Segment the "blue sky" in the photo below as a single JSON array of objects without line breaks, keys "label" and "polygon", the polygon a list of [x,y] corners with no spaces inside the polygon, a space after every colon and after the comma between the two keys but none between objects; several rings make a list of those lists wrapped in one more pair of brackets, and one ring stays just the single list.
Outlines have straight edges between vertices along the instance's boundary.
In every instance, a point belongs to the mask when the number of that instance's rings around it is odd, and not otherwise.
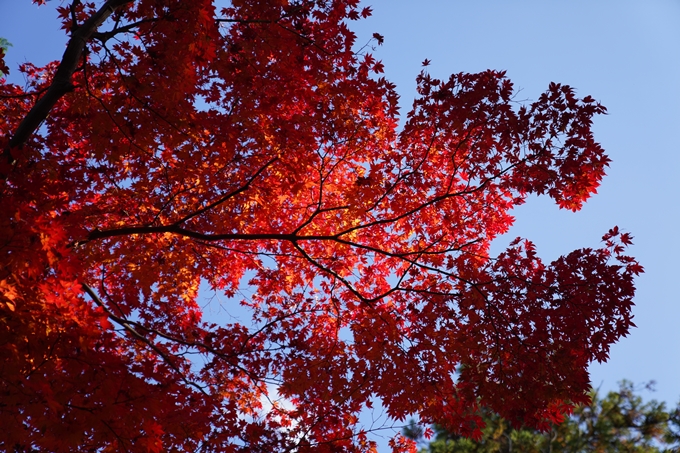
[{"label": "blue sky", "polygon": [[[540,255],[547,261],[578,248],[598,246],[601,235],[615,225],[635,236],[633,253],[647,269],[637,283],[635,319],[638,328],[612,348],[610,362],[591,367],[593,385],[605,391],[616,388],[616,382],[624,378],[640,383],[655,379],[658,391],[650,396],[674,404],[680,399],[680,307],[677,289],[680,278],[680,242],[678,235],[680,188],[680,1],[676,0],[587,0],[482,0],[472,1],[436,0],[372,0],[364,3],[373,7],[373,18],[352,24],[360,42],[368,40],[374,31],[385,35],[385,43],[373,52],[385,65],[385,76],[397,84],[402,100],[402,111],[407,111],[415,93],[415,78],[425,57],[432,61],[428,72],[442,78],[454,72],[476,72],[490,68],[504,70],[521,91],[519,99],[535,100],[551,81],[572,85],[580,96],[591,95],[608,107],[609,115],[595,118],[594,133],[613,161],[598,194],[578,214],[560,210],[547,199],[533,199],[515,211],[516,223],[508,235],[498,240],[497,251],[518,235],[535,241]],[[26,60],[41,64],[62,57],[65,39],[53,12],[59,0],[39,9],[26,0],[0,0],[0,35],[12,43],[7,59],[12,81],[19,82],[17,64]]]}]

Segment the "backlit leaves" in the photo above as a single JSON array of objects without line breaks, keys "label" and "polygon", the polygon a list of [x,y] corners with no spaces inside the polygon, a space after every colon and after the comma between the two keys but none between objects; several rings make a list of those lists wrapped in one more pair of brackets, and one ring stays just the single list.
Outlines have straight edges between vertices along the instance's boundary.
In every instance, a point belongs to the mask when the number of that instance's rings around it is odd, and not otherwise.
[{"label": "backlit leaves", "polygon": [[[472,437],[481,433],[480,407],[491,407],[513,422],[542,427],[587,398],[587,364],[607,359],[608,347],[632,327],[633,278],[643,270],[626,251],[632,237],[613,229],[600,249],[584,249],[544,264],[529,241],[519,240],[498,257],[489,257],[490,242],[512,226],[511,209],[532,193],[549,195],[563,208],[577,210],[599,185],[609,160],[591,134],[592,117],[606,110],[590,97],[579,99],[572,88],[554,83],[533,103],[519,106],[504,72],[460,73],[441,81],[424,72],[417,77],[418,96],[400,129],[395,86],[377,75],[384,67],[372,56],[353,53],[354,36],[345,22],[371,13],[353,1],[235,1],[220,9],[210,1],[109,0],[60,10],[66,28],[87,37],[87,51],[71,63],[66,59],[43,68],[23,65],[28,87],[1,84],[2,161],[0,302],[3,405],[0,418],[8,436],[1,445],[43,451],[370,451],[375,447],[358,421],[359,412],[379,398],[388,414],[399,420],[412,414]],[[16,131],[41,122],[34,100],[53,86],[56,71],[69,77],[69,89],[56,92],[42,127],[34,126],[24,140]],[[214,291],[231,312],[245,313],[243,320],[223,319],[199,295],[199,287]],[[406,438],[391,441],[396,451],[413,448]]]}]

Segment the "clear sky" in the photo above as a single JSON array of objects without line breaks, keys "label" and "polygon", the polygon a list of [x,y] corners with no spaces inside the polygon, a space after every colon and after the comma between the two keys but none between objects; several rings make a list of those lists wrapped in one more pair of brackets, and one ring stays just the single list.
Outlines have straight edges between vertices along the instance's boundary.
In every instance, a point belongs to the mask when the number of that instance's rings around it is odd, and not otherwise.
[{"label": "clear sky", "polygon": [[[613,161],[599,192],[578,214],[560,210],[547,199],[534,199],[515,211],[517,222],[509,234],[498,241],[498,250],[518,235],[535,241],[540,255],[547,261],[578,248],[598,246],[601,236],[615,224],[635,236],[633,252],[647,271],[637,282],[635,321],[639,327],[612,348],[610,362],[591,367],[593,385],[605,391],[616,388],[616,383],[623,378],[639,383],[656,380],[657,392],[649,396],[675,404],[680,398],[680,307],[677,289],[680,282],[680,241],[677,236],[680,219],[680,0],[475,0],[370,0],[363,2],[373,7],[373,18],[352,24],[360,42],[366,42],[375,31],[385,36],[385,43],[372,53],[385,64],[385,76],[396,83],[402,96],[402,111],[407,111],[415,93],[415,78],[425,57],[432,61],[428,72],[443,79],[453,72],[476,72],[490,68],[504,70],[521,91],[519,98],[535,100],[551,81],[572,85],[580,96],[591,95],[608,107],[609,115],[595,118],[594,133]],[[40,64],[62,57],[65,39],[53,12],[58,0],[38,9],[27,0],[0,0],[0,35],[12,43],[7,60],[12,71],[11,80],[17,82],[17,63],[28,60]]]}]

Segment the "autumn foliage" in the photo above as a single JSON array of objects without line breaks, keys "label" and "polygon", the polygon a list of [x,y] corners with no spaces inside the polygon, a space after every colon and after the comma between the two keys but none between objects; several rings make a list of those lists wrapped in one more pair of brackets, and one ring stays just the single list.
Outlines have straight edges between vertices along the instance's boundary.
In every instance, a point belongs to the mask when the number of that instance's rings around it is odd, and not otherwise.
[{"label": "autumn foliage", "polygon": [[[530,194],[550,195],[561,208],[577,210],[599,185],[609,160],[591,134],[592,117],[606,110],[591,97],[578,98],[571,87],[553,83],[534,103],[520,104],[503,72],[461,73],[439,81],[424,71],[417,78],[419,94],[401,127],[396,88],[381,75],[382,64],[357,46],[348,24],[371,13],[355,0],[235,0],[223,8],[208,0],[114,0],[80,3],[60,6],[64,29],[72,36],[62,59],[41,68],[23,64],[28,86],[0,84],[0,449],[4,451],[259,452],[368,451],[375,447],[357,414],[377,400],[397,420],[417,413],[421,420],[467,435],[480,436],[480,406],[518,424],[543,427],[588,398],[588,363],[607,359],[609,346],[630,329],[634,277],[643,270],[625,251],[631,237],[614,228],[605,235],[602,248],[577,250],[550,263],[542,263],[531,242],[519,239],[497,257],[489,256],[490,242],[512,225],[511,210]],[[218,304],[206,305],[203,290],[215,292],[226,310],[249,314],[240,320],[216,315]],[[405,438],[393,439],[394,449],[413,448]]]}]

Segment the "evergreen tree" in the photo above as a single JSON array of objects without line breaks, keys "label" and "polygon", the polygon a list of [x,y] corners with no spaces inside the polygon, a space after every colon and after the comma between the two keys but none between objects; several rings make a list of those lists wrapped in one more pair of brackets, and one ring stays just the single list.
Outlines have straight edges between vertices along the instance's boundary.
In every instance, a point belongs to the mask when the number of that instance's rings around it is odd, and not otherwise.
[{"label": "evergreen tree", "polygon": [[[623,380],[618,391],[609,392],[603,399],[593,390],[591,405],[578,407],[563,423],[551,426],[550,430],[545,432],[522,427],[512,427],[509,422],[490,412],[484,412],[483,417],[486,424],[481,439],[476,440],[449,433],[438,426],[434,426],[434,440],[422,449],[421,453],[581,453],[591,452],[606,453],[656,453],[680,451],[680,407],[667,411],[665,403],[652,400],[645,403],[632,383]],[[414,420],[404,430],[405,436],[418,441],[424,441],[424,431]]]}]

